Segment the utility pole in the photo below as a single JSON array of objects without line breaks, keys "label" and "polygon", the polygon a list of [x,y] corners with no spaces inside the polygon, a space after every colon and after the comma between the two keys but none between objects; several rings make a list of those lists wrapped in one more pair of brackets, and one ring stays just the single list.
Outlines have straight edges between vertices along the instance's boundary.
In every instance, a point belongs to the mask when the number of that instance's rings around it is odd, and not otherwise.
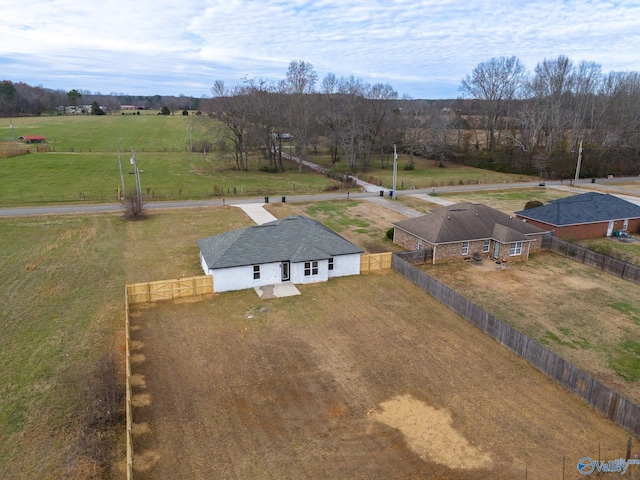
[{"label": "utility pole", "polygon": [[393,144],[394,155],[393,172],[392,191],[393,193],[392,197],[393,199],[397,199],[396,187],[397,175],[397,159],[396,144]]},{"label": "utility pole", "polygon": [[578,184],[579,177],[581,165],[582,157],[582,153],[583,149],[582,145],[582,141],[580,141],[578,155],[576,170],[574,181],[574,188],[577,188]]},{"label": "utility pole", "polygon": [[119,141],[117,147],[118,153],[119,169],[121,181],[121,188],[120,199],[124,198],[125,192],[124,180],[122,166],[120,148],[120,143]]},{"label": "utility pole", "polygon": [[18,146],[17,143],[14,130],[14,127],[11,120],[10,121],[10,127],[12,134],[13,139],[16,150]]},{"label": "utility pole", "polygon": [[134,167],[135,174],[136,180],[136,185],[138,201],[140,208],[142,205],[142,197],[140,179],[140,173],[135,157],[135,150],[131,146],[132,156],[130,162]]}]

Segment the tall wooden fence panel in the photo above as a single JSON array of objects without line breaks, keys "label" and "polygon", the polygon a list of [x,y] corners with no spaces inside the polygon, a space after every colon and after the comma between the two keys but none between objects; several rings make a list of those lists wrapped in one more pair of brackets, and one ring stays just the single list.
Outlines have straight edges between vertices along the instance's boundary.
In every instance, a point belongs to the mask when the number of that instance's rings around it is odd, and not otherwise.
[{"label": "tall wooden fence panel", "polygon": [[640,283],[640,267],[632,263],[617,259],[591,250],[583,246],[568,242],[556,237],[549,237],[548,241],[543,242],[543,248],[547,248],[553,252],[581,262],[590,266],[596,267],[611,274],[636,283]]},{"label": "tall wooden fence panel", "polygon": [[531,364],[536,368],[584,400],[608,418],[640,439],[640,407],[595,379],[587,373],[576,367],[531,338],[508,325],[444,284],[412,265],[415,252],[394,253],[392,260],[392,269],[400,274],[458,314],[472,323]]},{"label": "tall wooden fence panel", "polygon": [[176,279],[147,282],[127,285],[126,288],[127,297],[130,304],[168,300],[185,297],[189,297],[207,294],[213,292],[213,285],[212,276],[211,275],[200,276]]},{"label": "tall wooden fence panel", "polygon": [[125,365],[126,387],[125,405],[126,417],[126,476],[127,480],[133,480],[133,450],[132,427],[132,404],[131,381],[131,369],[130,346],[130,327],[129,306],[127,289],[125,286]]},{"label": "tall wooden fence panel", "polygon": [[362,254],[360,258],[360,272],[377,271],[385,269],[390,269],[391,267],[392,252],[385,252],[387,253],[371,254]]}]

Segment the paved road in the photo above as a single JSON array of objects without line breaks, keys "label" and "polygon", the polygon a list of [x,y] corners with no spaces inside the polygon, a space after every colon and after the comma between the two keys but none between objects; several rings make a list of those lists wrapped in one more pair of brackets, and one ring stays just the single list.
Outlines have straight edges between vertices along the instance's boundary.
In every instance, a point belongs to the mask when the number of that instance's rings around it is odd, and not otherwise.
[{"label": "paved road", "polygon": [[[123,212],[122,205],[117,204],[80,204],[56,206],[8,208],[0,209],[0,217],[10,217],[35,215],[92,213],[109,212]],[[421,189],[401,190],[396,192],[396,196],[411,195],[426,195],[431,194],[518,188],[535,187],[539,186],[539,182],[516,182],[514,183],[461,185]],[[235,205],[257,203],[264,203],[265,197],[256,197],[252,198],[242,198],[207,200],[197,200],[173,202],[153,202],[145,204],[145,208],[152,210],[220,206],[224,204],[229,205]],[[328,193],[315,195],[298,195],[286,196],[286,202],[298,202],[346,199],[346,193]],[[355,199],[379,197],[382,190],[385,199],[388,199],[388,190],[379,188],[377,192],[366,192],[350,193],[348,197]],[[596,185],[600,186],[616,188],[607,184],[630,181],[638,181],[640,177],[628,177],[611,179],[597,179]],[[554,181],[547,181],[545,186],[552,187],[556,186],[570,188],[566,182]],[[588,189],[591,183],[583,180],[576,192],[583,192]],[[269,201],[282,202],[282,196],[271,196]],[[438,202],[438,197],[432,197],[434,202]],[[615,188],[621,192],[626,189]],[[628,191],[637,194],[638,192]],[[393,203],[390,199],[389,204]]]}]

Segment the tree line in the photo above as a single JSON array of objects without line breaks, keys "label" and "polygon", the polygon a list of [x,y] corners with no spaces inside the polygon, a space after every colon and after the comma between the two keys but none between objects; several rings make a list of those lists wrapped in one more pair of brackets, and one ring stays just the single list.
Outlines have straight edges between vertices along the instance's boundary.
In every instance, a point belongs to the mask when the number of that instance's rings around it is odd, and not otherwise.
[{"label": "tree line", "polygon": [[[192,143],[192,149],[198,151],[216,148],[231,155],[238,170],[247,170],[250,155],[258,153],[269,160],[269,169],[283,171],[283,152],[288,151],[302,158],[321,149],[329,153],[332,164],[351,171],[366,169],[375,162],[386,163],[395,146],[409,157],[405,169],[412,169],[415,155],[433,159],[440,166],[455,162],[502,171],[533,174],[548,178],[572,178],[581,145],[583,176],[638,174],[640,149],[640,73],[631,71],[603,73],[600,64],[587,61],[574,62],[564,55],[538,63],[532,72],[528,72],[517,57],[498,57],[481,63],[460,82],[460,98],[447,100],[417,100],[399,96],[390,84],[371,84],[353,76],[339,78],[330,72],[320,82],[312,64],[301,60],[291,61],[283,79],[275,81],[247,77],[238,85],[229,86],[218,80],[213,83],[210,98],[170,97],[137,97],[114,93],[107,96],[77,91],[83,98],[119,111],[119,104],[143,104],[147,109],[168,105],[171,110],[198,109],[219,122],[211,122],[209,138]],[[0,115],[41,114],[70,100],[69,93],[3,81],[0,85]]]},{"label": "tree line", "polygon": [[600,176],[610,174],[638,174],[640,146],[640,75],[636,72],[615,72],[603,74],[600,65],[585,60],[576,64],[563,55],[540,62],[530,74],[516,57],[499,57],[479,64],[460,84],[461,97],[454,100],[415,100],[400,96],[389,84],[369,84],[354,76],[338,78],[330,72],[320,83],[311,63],[293,60],[281,81],[246,78],[241,84],[229,87],[217,80],[212,87],[213,98],[203,102],[203,110],[225,126],[217,142],[232,145],[237,169],[247,169],[248,154],[259,149],[278,172],[282,170],[282,144],[289,142],[297,155],[303,157],[321,145],[328,149],[333,163],[343,160],[349,170],[365,169],[378,159],[383,163],[394,146],[408,155],[407,169],[413,168],[413,155],[432,158],[442,166],[451,161],[502,171],[534,174],[547,178],[571,178],[576,167],[578,151],[582,144],[582,176]]},{"label": "tree line", "polygon": [[[0,84],[0,117],[52,114],[65,113],[60,107],[97,104],[109,113],[120,112],[120,105],[135,105],[147,109],[161,109],[164,105],[172,112],[187,110],[199,110],[201,99],[184,96],[169,96],[153,95],[149,96],[137,95],[130,95],[114,92],[107,94],[79,89],[72,89],[68,91],[48,89],[41,86],[33,86],[20,82],[12,82],[4,79]],[[90,109],[85,113],[90,114]]]}]

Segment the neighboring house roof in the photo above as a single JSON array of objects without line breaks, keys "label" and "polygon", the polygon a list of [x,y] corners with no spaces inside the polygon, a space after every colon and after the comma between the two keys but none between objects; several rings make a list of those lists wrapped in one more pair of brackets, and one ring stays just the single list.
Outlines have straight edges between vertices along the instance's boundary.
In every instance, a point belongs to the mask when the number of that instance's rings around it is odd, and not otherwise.
[{"label": "neighboring house roof", "polygon": [[46,140],[46,137],[38,135],[23,135],[25,136],[21,136],[18,138],[27,142],[37,142]]},{"label": "neighboring house roof", "polygon": [[520,217],[537,221],[558,227],[572,225],[605,222],[625,219],[640,218],[640,207],[613,195],[590,192],[561,199],[550,201],[548,205],[515,212]]},{"label": "neighboring house roof", "polygon": [[202,239],[197,241],[204,259],[210,269],[225,268],[285,261],[298,262],[326,259],[339,255],[362,253],[361,249],[317,221],[300,214],[260,225],[241,229]]},{"label": "neighboring house roof", "polygon": [[485,205],[468,203],[465,202],[436,209],[429,214],[395,223],[393,225],[414,235],[434,245],[446,243],[452,243],[485,239],[493,239],[502,243],[510,243],[522,241],[532,241],[533,239],[526,235],[546,233],[543,230]]}]

